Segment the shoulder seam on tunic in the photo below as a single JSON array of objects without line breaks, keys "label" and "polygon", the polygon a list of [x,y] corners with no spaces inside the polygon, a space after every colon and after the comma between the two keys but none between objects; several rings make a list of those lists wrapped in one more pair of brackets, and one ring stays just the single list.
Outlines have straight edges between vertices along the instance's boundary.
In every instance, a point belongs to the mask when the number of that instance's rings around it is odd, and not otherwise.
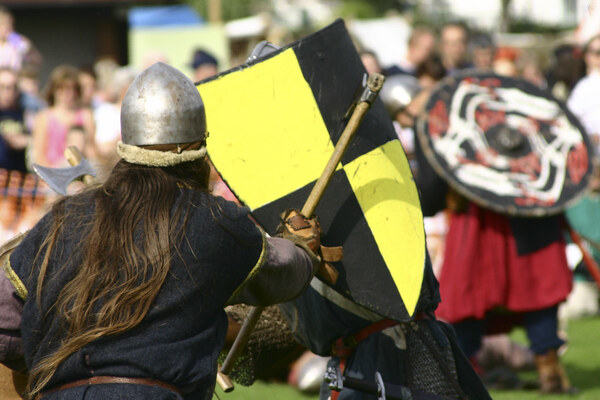
[{"label": "shoulder seam on tunic", "polygon": [[24,300],[26,300],[28,293],[27,289],[19,277],[16,273],[12,268],[10,264],[10,259],[11,258],[7,257],[5,262],[3,263],[2,268],[5,274],[8,279],[12,284],[20,297]]},{"label": "shoulder seam on tunic", "polygon": [[266,236],[264,230],[258,227],[261,233],[262,239],[262,248],[261,253],[257,262],[250,272],[244,280],[236,289],[228,299],[227,304],[229,304],[232,299],[236,297],[239,293],[254,276],[259,272],[261,268],[265,263],[267,259],[268,253],[268,244]]}]

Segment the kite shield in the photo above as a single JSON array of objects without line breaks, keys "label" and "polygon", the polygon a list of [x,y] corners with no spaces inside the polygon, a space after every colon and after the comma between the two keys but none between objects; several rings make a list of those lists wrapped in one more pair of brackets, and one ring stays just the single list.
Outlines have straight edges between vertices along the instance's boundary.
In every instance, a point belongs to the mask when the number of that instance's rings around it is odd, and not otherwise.
[{"label": "kite shield", "polygon": [[[273,234],[279,222],[279,214],[288,207],[301,208],[328,161],[347,121],[345,116],[363,87],[366,73],[343,22],[339,20],[328,27],[261,58],[220,74],[197,85],[205,104],[209,134],[207,146],[212,162],[238,198],[252,210],[253,217],[268,233]],[[415,311],[421,287],[425,262],[425,239],[422,215],[417,191],[406,157],[382,102],[377,99],[364,118],[315,211],[324,233],[322,243],[327,246],[344,246],[344,259],[333,264],[339,271],[337,282],[328,286],[342,295],[389,319],[408,320]]]},{"label": "kite shield", "polygon": [[582,126],[565,105],[543,90],[523,80],[488,74],[465,74],[447,78],[434,90],[417,122],[417,133],[426,157],[438,174],[458,192],[481,206],[506,215],[528,217],[553,215],[559,213],[584,193],[592,174],[592,149],[590,141]]}]

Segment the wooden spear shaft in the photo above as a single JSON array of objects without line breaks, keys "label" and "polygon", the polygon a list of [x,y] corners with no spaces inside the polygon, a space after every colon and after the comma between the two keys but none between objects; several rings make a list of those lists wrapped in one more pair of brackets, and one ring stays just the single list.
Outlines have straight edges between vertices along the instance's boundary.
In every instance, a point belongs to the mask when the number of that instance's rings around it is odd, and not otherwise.
[{"label": "wooden spear shaft", "polygon": [[[337,166],[348,147],[351,140],[356,132],[366,113],[382,87],[385,79],[381,74],[372,74],[368,77],[367,85],[344,130],[334,149],[334,151],[327,164],[323,172],[315,184],[304,205],[301,211],[303,215],[310,218],[313,214],[326,189]],[[221,368],[220,372],[224,374],[229,374],[242,351],[245,347],[254,328],[259,319],[264,307],[252,307],[243,323],[239,333],[236,338]],[[331,271],[324,273],[331,274]]]},{"label": "wooden spear shaft", "polygon": [[302,214],[309,218],[312,216],[326,189],[340,161],[348,147],[350,142],[363,119],[366,112],[370,107],[370,103],[363,101],[356,105],[356,108],[351,117],[345,129],[335,147],[334,151],[327,164],[323,172],[316,182],[301,211]]}]

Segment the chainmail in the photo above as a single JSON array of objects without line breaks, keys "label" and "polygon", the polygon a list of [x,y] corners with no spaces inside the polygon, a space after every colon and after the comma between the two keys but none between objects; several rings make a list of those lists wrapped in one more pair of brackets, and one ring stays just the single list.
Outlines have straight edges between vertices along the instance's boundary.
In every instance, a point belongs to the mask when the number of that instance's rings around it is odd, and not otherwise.
[{"label": "chainmail", "polygon": [[[408,385],[410,389],[431,393],[456,399],[462,398],[457,389],[458,381],[458,376],[451,347],[445,335],[438,335],[435,338],[431,332],[432,326],[425,321],[413,321],[401,325],[406,337],[408,354],[407,361]],[[440,336],[442,336],[445,343],[439,344]]]},{"label": "chainmail", "polygon": [[[247,345],[234,365],[229,377],[242,386],[249,386],[253,384],[261,372],[273,366],[274,361],[282,358],[282,354],[290,353],[299,347],[277,306],[271,306],[264,309],[250,337]],[[240,304],[227,307],[226,312],[235,321],[242,324],[250,310],[250,306]],[[219,363],[223,363],[226,357],[226,353],[222,352],[219,358]]]}]

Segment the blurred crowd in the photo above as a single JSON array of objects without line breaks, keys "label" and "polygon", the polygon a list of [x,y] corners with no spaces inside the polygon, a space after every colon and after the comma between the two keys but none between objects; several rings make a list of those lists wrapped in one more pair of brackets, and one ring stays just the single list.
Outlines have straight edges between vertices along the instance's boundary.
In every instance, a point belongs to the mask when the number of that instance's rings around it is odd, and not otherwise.
[{"label": "blurred crowd", "polygon": [[[600,88],[600,32],[582,45],[571,42],[556,42],[546,54],[538,49],[524,49],[496,44],[490,33],[470,30],[463,22],[450,22],[437,29],[415,26],[407,42],[405,55],[393,65],[380,65],[376,53],[357,45],[367,72],[380,72],[388,77],[381,96],[391,117],[410,162],[419,187],[424,214],[428,248],[436,275],[440,278],[441,306],[435,314],[453,324],[463,350],[489,387],[524,388],[514,371],[525,368],[538,370],[542,392],[569,392],[573,390],[558,360],[566,348],[566,325],[568,320],[587,315],[598,315],[598,285],[585,262],[584,251],[591,255],[596,265],[600,262],[600,231],[596,222],[600,216],[600,187],[598,183],[600,139],[600,117],[597,93]],[[578,119],[590,139],[595,156],[592,163],[594,169],[589,190],[558,217],[525,219],[519,228],[515,220],[498,215],[469,202],[440,180],[425,182],[425,169],[432,169],[419,148],[415,124],[436,84],[448,76],[487,73],[525,80],[557,99]],[[530,347],[515,343],[505,334],[485,334],[494,332],[497,314],[516,310],[528,336]],[[515,241],[519,247],[524,237],[531,235],[547,237],[545,245],[526,254],[509,249]],[[576,244],[557,225],[563,216],[574,231],[584,239]],[[529,282],[529,293],[521,293],[516,282]],[[497,300],[490,301],[489,293],[498,290],[494,286],[501,287]],[[557,246],[555,256],[545,259],[553,246]],[[443,204],[432,210],[429,204],[436,201]],[[544,291],[548,295],[544,301],[537,294]],[[491,287],[488,278],[496,281]],[[497,332],[511,331],[504,327]],[[567,266],[575,273],[569,275]],[[537,290],[543,286],[551,290]],[[543,380],[551,374],[555,378]]]},{"label": "blurred crowd", "polygon": [[[88,65],[75,65],[65,64],[54,67],[47,81],[42,84],[38,78],[43,61],[43,55],[29,39],[15,30],[14,15],[6,8],[0,5],[0,185],[3,217],[0,221],[0,243],[29,228],[39,215],[32,211],[55,195],[33,173],[32,165],[55,168],[69,167],[69,163],[65,157],[65,149],[74,145],[101,175],[110,170],[117,160],[116,144],[120,139],[120,111],[121,101],[127,89],[141,70],[155,62],[169,62],[161,52],[148,53],[140,70],[129,65],[121,66],[113,58],[101,58]],[[208,52],[198,49],[190,57],[190,66],[193,71],[192,80],[197,81],[216,73],[218,66],[217,59]],[[22,200],[28,196],[32,201]]]},{"label": "blurred crowd", "polygon": [[[110,170],[117,160],[116,144],[120,139],[120,104],[127,89],[139,72],[136,68],[120,65],[112,59],[100,59],[86,66],[61,65],[54,68],[47,82],[41,88],[37,73],[44,57],[30,40],[14,30],[14,18],[8,10],[0,5],[0,189],[2,193],[2,217],[0,221],[0,243],[33,224],[35,217],[27,210],[35,208],[45,201],[40,184],[32,176],[32,164],[50,167],[65,167],[70,166],[63,153],[68,146],[75,146],[100,172]],[[435,29],[428,27],[414,27],[406,44],[406,54],[393,65],[381,65],[375,52],[356,44],[367,72],[383,73],[389,80],[400,79],[408,95],[405,100],[388,107],[399,138],[413,167],[417,168],[415,162],[415,134],[413,130],[415,119],[422,110],[428,94],[440,80],[461,71],[472,70],[522,78],[547,91],[566,104],[571,112],[580,120],[596,148],[600,151],[600,101],[597,94],[600,90],[600,33],[582,46],[572,43],[556,43],[549,54],[498,45],[490,33],[470,31],[467,25],[457,22]],[[582,265],[582,255],[570,246],[569,265],[575,271],[574,288],[567,302],[562,306],[561,319],[598,313],[598,288]],[[599,185],[595,178],[589,193],[566,212],[573,227],[583,233],[586,245],[596,260],[600,262],[600,232],[593,223],[600,216]],[[480,364],[489,369],[492,361],[516,368],[533,365],[533,355],[528,349],[513,343],[505,337],[487,337],[477,355]],[[428,247],[436,274],[440,274],[449,224],[449,213],[442,211],[425,219]],[[190,66],[194,69],[193,81],[199,81],[219,72],[217,60],[208,52],[198,49],[190,57]],[[303,381],[299,372],[310,358],[304,358],[292,370],[293,383],[309,389],[314,382]],[[216,193],[235,200],[222,181],[215,175],[212,185]],[[169,61],[155,57],[147,61]]]},{"label": "blurred crowd", "polygon": [[[487,72],[510,77],[523,79],[548,92],[563,103],[579,120],[592,142],[596,156],[594,164],[597,171],[599,163],[597,157],[600,152],[600,113],[597,93],[600,88],[600,32],[589,39],[584,45],[568,42],[557,42],[548,54],[529,49],[521,49],[497,45],[490,33],[470,31],[467,25],[461,22],[451,22],[438,29],[426,27],[414,27],[408,40],[406,54],[393,65],[381,66],[374,51],[357,45],[367,72],[378,72],[386,75],[391,85],[399,85],[406,91],[405,98],[384,99],[387,108],[393,118],[396,131],[413,166],[416,170],[414,158],[415,134],[413,127],[416,117],[422,110],[427,96],[441,79],[463,72],[483,73]],[[434,261],[434,268],[439,273],[447,225],[445,214],[441,213],[426,220],[430,253]],[[588,228],[589,248],[600,262],[597,246],[600,240],[600,230]],[[595,173],[591,184],[590,193],[579,203],[585,203],[595,200],[600,187]],[[584,306],[586,313],[598,313],[597,298]],[[575,221],[579,212],[577,205],[567,212]],[[590,214],[592,207],[586,207],[586,216],[591,217],[600,211]],[[580,256],[573,259],[580,261]]]},{"label": "blurred crowd", "polygon": [[[0,6],[0,71],[1,87],[0,108],[2,124],[2,141],[0,145],[0,168],[24,172],[31,171],[32,163],[52,168],[69,166],[64,156],[64,149],[69,146],[77,146],[85,157],[104,168],[110,169],[116,160],[116,143],[120,138],[120,103],[128,87],[138,74],[138,69],[131,66],[122,66],[110,58],[102,58],[89,65],[59,65],[53,69],[47,82],[41,88],[37,73],[43,61],[42,56],[30,40],[14,30],[14,18],[8,9]],[[204,50],[197,50],[191,56],[190,65],[193,69],[192,80],[197,81],[217,73],[218,62],[214,56]],[[143,68],[157,61],[169,62],[162,53],[156,52],[146,55]]]}]

